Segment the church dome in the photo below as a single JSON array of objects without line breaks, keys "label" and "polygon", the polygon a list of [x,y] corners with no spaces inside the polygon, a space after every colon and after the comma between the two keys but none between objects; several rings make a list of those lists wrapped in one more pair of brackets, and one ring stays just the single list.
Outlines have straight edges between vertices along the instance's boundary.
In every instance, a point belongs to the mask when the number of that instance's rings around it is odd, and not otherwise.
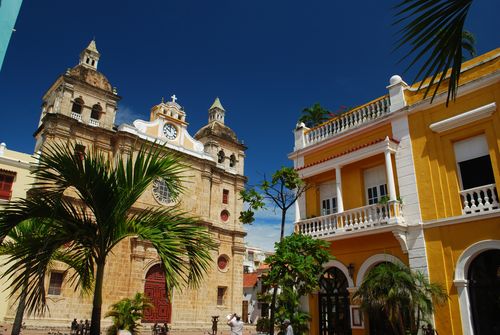
[{"label": "church dome", "polygon": [[80,64],[73,68],[68,71],[67,75],[75,79],[86,83],[94,87],[96,87],[109,92],[112,92],[112,87],[107,78],[101,73],[91,68],[85,66]]},{"label": "church dome", "polygon": [[217,122],[211,122],[203,127],[196,133],[194,137],[198,140],[204,137],[215,136],[230,142],[239,143],[239,142],[235,133],[233,130],[221,123]]}]

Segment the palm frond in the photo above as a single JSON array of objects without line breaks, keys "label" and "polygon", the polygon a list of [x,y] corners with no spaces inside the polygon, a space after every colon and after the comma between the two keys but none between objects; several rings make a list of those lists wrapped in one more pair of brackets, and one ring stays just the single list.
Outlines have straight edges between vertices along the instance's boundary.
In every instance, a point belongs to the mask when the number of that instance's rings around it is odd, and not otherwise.
[{"label": "palm frond", "polygon": [[[424,85],[428,85],[424,93],[425,98],[433,87],[431,102],[435,98],[443,81],[448,80],[448,90],[446,104],[451,100],[455,100],[459,83],[462,59],[462,51],[463,47],[462,38],[465,22],[472,0],[403,0],[395,7],[397,11],[396,16],[399,18],[395,21],[395,25],[404,24],[403,28],[399,32],[401,36],[396,45],[396,49],[409,45],[410,49],[402,60],[412,57],[407,70],[422,61],[420,68],[414,80],[421,80],[418,89],[421,89]],[[429,77],[429,80],[424,80]]]}]

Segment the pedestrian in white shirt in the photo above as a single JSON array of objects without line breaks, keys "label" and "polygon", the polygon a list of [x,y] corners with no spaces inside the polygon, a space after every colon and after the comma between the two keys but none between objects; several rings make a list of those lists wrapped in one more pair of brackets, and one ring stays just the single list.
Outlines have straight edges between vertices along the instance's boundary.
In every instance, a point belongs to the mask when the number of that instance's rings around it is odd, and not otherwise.
[{"label": "pedestrian in white shirt", "polygon": [[289,319],[285,319],[283,322],[284,326],[286,327],[285,330],[285,335],[293,335],[293,329]]},{"label": "pedestrian in white shirt", "polygon": [[242,320],[241,322],[241,317],[235,313],[227,318],[229,319],[227,323],[230,326],[231,330],[230,334],[233,335],[243,335],[243,326],[244,324]]}]

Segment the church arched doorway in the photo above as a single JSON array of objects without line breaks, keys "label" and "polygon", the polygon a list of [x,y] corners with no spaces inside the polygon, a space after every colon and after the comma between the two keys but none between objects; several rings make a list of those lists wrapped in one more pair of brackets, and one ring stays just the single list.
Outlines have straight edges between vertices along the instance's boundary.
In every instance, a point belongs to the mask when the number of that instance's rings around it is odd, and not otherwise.
[{"label": "church arched doorway", "polygon": [[500,334],[500,320],[498,316],[500,315],[500,249],[485,251],[478,255],[470,264],[468,273],[470,308],[472,316],[473,326],[475,335],[492,334]]},{"label": "church arched doorway", "polygon": [[167,290],[165,280],[165,274],[160,264],[157,264],[150,268],[146,275],[144,293],[153,305],[154,307],[150,309],[146,309],[144,312],[144,316],[141,322],[154,323],[171,323],[171,319],[172,307],[167,294]]},{"label": "church arched doorway", "polygon": [[335,267],[333,267],[326,270],[323,274],[320,280],[320,291],[318,295],[319,299],[319,326],[321,335],[351,335],[349,307],[350,305],[347,278],[341,270]]}]

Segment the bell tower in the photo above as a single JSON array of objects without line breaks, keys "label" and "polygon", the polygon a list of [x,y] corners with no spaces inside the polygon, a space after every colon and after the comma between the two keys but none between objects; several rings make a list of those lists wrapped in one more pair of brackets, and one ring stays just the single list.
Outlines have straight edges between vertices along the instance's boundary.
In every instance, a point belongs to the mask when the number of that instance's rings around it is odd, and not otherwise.
[{"label": "bell tower", "polygon": [[221,103],[218,97],[217,97],[210,108],[209,109],[209,123],[215,122],[216,121],[221,123],[224,124],[225,110],[221,104]]},{"label": "bell tower", "polygon": [[[36,134],[37,141],[36,150],[42,145],[43,141],[48,135],[49,129],[59,136],[69,129],[86,129],[85,131],[93,136],[100,130],[113,131],[115,124],[115,119],[120,98],[116,90],[102,73],[97,70],[100,54],[97,50],[95,40],[92,40],[80,54],[78,65],[68,69],[63,75],[59,76],[43,96],[42,101],[42,110],[38,130]],[[74,136],[73,134],[66,134],[62,136],[70,138]]]},{"label": "bell tower", "polygon": [[89,44],[80,54],[80,58],[79,65],[92,69],[97,70],[98,62],[100,57],[100,53],[97,51],[96,44],[94,38]]}]

